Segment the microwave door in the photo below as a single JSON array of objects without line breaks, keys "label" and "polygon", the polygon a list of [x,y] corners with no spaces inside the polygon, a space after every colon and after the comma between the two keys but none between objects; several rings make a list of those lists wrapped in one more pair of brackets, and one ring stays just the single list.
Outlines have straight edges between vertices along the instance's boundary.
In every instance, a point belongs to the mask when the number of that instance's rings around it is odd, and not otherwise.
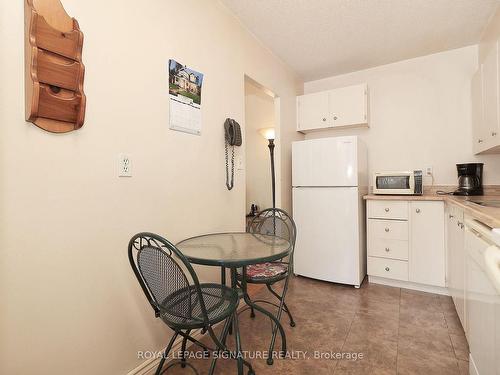
[{"label": "microwave door", "polygon": [[413,192],[412,183],[413,185],[412,177],[414,176],[408,175],[383,175],[375,177],[375,192],[379,194],[412,194]]}]

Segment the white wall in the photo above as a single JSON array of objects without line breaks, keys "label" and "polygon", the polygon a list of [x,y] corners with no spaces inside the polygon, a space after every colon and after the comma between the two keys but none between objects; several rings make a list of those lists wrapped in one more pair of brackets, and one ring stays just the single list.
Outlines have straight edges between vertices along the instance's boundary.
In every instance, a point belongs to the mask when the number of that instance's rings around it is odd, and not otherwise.
[{"label": "white wall", "polygon": [[500,36],[500,5],[495,14],[491,18],[488,24],[484,30],[481,40],[479,44],[479,62],[482,63],[491,50],[495,47],[497,41]]},{"label": "white wall", "polygon": [[[245,73],[280,96],[280,122],[295,124],[295,95],[302,90],[300,80],[280,61],[250,35],[218,1],[186,0],[152,0],[145,2],[126,0],[91,1],[63,0],[69,14],[77,18],[85,35],[83,59],[86,66],[85,89],[87,97],[86,123],[80,131],[62,135],[47,133],[24,121],[23,1],[0,0],[0,143],[0,296],[0,374],[124,374],[138,365],[137,350],[158,350],[166,344],[170,334],[161,321],[156,320],[129,266],[126,251],[128,240],[136,232],[147,230],[163,234],[173,242],[201,233],[244,229],[245,209],[245,172],[237,172],[234,190],[228,192],[225,186],[223,122],[227,116],[244,121],[244,79]],[[205,74],[203,93],[203,134],[199,137],[169,130],[167,63],[171,57]],[[121,151],[132,156],[133,178],[116,177],[116,158]],[[289,190],[290,160],[289,155],[281,160],[283,184]],[[295,135],[287,129],[279,132],[286,145]],[[212,278],[216,270],[204,271],[204,278]],[[284,192],[284,204],[289,206],[289,191]],[[237,152],[244,157],[243,147]],[[279,151],[287,153],[287,145]]]},{"label": "white wall", "polygon": [[[478,52],[477,45],[463,48],[412,59],[352,73],[305,83],[305,92],[310,93],[364,82],[368,82],[370,99],[370,129],[332,130],[309,134],[305,138],[311,138],[352,134],[359,136],[368,144],[370,172],[381,170],[402,170],[434,167],[435,184],[452,185],[457,184],[456,163],[484,161],[484,184],[500,184],[500,155],[492,155],[477,157],[473,156],[472,144],[470,80],[478,66]],[[427,184],[431,184],[431,179],[425,179]]]},{"label": "white wall", "polygon": [[[249,80],[245,80],[245,124],[246,172],[246,210],[249,211],[251,204],[257,204],[261,210],[272,206],[271,172],[270,169],[270,157],[268,145],[268,141],[258,132],[261,129],[275,126],[274,116],[275,108],[274,98],[265,92],[262,88],[258,87]],[[276,159],[280,157],[279,152],[275,156]]]}]

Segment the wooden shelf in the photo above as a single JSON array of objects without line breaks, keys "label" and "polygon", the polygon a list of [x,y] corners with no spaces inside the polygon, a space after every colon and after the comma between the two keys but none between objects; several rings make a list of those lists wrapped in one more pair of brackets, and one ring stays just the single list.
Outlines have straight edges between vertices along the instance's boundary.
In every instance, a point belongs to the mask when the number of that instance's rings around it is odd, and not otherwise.
[{"label": "wooden shelf", "polygon": [[25,0],[25,25],[26,119],[44,130],[58,133],[71,131],[81,128],[84,122],[86,99],[83,89],[84,73],[85,69],[82,60],[83,34],[79,28],[78,22],[67,14],[59,0]]}]

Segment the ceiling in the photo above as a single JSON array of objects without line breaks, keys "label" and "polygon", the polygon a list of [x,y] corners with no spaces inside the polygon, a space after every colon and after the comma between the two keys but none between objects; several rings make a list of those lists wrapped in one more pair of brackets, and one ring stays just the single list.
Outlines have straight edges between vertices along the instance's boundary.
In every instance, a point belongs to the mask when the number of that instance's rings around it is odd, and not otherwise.
[{"label": "ceiling", "polygon": [[500,0],[221,0],[231,10],[250,31],[307,81],[359,70],[437,52],[461,47],[477,43],[485,26],[499,4]]}]

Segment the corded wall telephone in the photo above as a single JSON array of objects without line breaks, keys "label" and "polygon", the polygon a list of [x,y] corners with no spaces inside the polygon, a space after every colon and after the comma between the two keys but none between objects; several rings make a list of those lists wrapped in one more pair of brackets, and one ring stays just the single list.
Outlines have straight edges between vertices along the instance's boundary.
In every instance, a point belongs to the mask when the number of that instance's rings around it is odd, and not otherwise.
[{"label": "corded wall telephone", "polygon": [[[224,123],[225,139],[226,177],[226,185],[229,191],[234,187],[234,146],[242,146],[242,141],[241,128],[239,124],[233,119],[227,118]],[[228,146],[232,146],[231,165],[231,179],[229,176],[229,165]]]}]

